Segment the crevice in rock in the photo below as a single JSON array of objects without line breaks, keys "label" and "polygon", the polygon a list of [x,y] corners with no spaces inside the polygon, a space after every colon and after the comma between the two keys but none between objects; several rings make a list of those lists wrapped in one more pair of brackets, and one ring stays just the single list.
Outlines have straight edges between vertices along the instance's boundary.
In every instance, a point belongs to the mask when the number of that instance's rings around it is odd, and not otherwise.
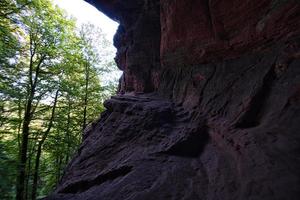
[{"label": "crevice in rock", "polygon": [[77,182],[71,184],[67,186],[63,189],[58,192],[59,193],[72,193],[70,194],[80,193],[85,191],[89,189],[94,186],[99,185],[107,181],[113,180],[117,178],[122,177],[126,175],[132,171],[132,167],[130,166],[124,166],[119,168],[108,172],[99,176],[92,180],[84,180]]},{"label": "crevice in rock", "polygon": [[213,21],[213,16],[211,10],[211,2],[210,0],[206,0],[205,2],[205,6],[207,11],[207,15],[210,27],[213,34],[215,35],[215,33]]},{"label": "crevice in rock", "polygon": [[250,104],[248,109],[245,113],[236,124],[236,128],[248,128],[255,127],[259,125],[263,114],[266,103],[270,95],[271,91],[272,84],[276,78],[276,76],[274,70],[274,65],[273,65],[263,79],[262,85],[261,86],[253,97]]},{"label": "crevice in rock", "polygon": [[204,97],[203,98],[205,90],[207,86],[213,78],[215,76],[217,68],[214,64],[212,67],[213,67],[213,70],[211,74],[207,79],[204,84],[202,89],[201,90],[200,94],[199,95],[199,101],[198,105],[201,105],[202,101]]},{"label": "crevice in rock", "polygon": [[163,153],[170,155],[178,156],[183,157],[191,157],[189,158],[197,157],[202,153],[209,140],[209,135],[207,130],[207,126],[200,131],[195,132],[191,133],[183,140],[179,141],[172,146],[171,148],[164,152]]}]

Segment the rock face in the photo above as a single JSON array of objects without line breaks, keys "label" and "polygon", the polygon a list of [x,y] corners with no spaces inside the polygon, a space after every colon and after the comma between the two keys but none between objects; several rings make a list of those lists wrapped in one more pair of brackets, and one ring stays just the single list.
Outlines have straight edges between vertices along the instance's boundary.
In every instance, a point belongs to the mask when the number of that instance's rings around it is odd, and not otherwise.
[{"label": "rock face", "polygon": [[114,41],[118,50],[116,61],[119,68],[125,72],[120,80],[119,94],[107,101],[105,105],[107,109],[85,132],[83,142],[77,153],[68,166],[62,179],[56,190],[47,199],[151,200],[169,199],[176,200],[285,200],[297,200],[300,195],[300,25],[300,3],[296,0],[255,0],[247,1],[229,0],[225,1],[213,0],[88,0],[112,18],[121,22]]}]

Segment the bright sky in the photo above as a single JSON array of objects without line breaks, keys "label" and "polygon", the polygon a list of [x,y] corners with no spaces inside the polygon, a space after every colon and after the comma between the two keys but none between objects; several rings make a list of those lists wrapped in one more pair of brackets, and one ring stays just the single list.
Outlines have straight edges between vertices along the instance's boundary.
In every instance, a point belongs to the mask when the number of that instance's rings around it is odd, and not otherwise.
[{"label": "bright sky", "polygon": [[[83,0],[53,0],[53,2],[63,9],[70,15],[71,15],[77,19],[77,23],[79,28],[81,24],[86,23],[91,23],[95,25],[96,26],[100,27],[106,36],[106,37],[112,44],[113,38],[118,26],[118,23],[112,20],[91,5],[87,3]],[[118,70],[115,70],[111,72],[106,74],[101,78],[101,82],[105,85],[109,82],[118,78],[121,76],[122,72]],[[115,47],[113,49],[116,51]]]},{"label": "bright sky", "polygon": [[111,42],[118,26],[118,23],[112,20],[102,13],[97,10],[96,8],[82,0],[53,0],[53,2],[63,9],[67,11],[67,13],[68,13],[77,19],[77,23],[80,24],[89,22],[95,25],[100,27],[107,36],[108,41],[109,39]]}]

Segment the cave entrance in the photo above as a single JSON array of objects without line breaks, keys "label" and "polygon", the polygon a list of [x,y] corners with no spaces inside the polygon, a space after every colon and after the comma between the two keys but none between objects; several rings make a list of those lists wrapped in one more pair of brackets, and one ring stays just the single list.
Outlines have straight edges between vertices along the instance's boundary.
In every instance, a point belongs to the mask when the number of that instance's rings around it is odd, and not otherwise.
[{"label": "cave entrance", "polygon": [[53,0],[54,4],[66,11],[68,15],[72,16],[76,21],[76,25],[78,28],[78,32],[81,29],[85,29],[92,25],[94,33],[92,35],[95,41],[94,43],[98,43],[99,44],[94,46],[98,53],[99,58],[100,56],[99,62],[96,67],[99,71],[100,80],[103,87],[108,89],[106,90],[104,89],[105,94],[108,98],[117,88],[119,80],[123,72],[119,70],[114,60],[116,53],[116,49],[113,45],[113,37],[116,32],[119,25],[117,22],[109,18],[95,7],[88,3],[83,0]]}]

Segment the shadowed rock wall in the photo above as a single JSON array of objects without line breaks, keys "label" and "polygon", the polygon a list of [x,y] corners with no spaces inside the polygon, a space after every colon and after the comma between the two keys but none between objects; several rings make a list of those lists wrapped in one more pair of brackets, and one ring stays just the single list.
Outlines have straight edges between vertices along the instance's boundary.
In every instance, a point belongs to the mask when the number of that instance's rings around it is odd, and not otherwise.
[{"label": "shadowed rock wall", "polygon": [[118,50],[116,61],[119,68],[125,72],[120,81],[119,94],[105,103],[106,111],[92,124],[85,130],[83,142],[77,154],[69,164],[61,181],[54,193],[47,199],[71,199],[138,200],[142,199],[205,200],[250,200],[298,199],[300,195],[300,122],[300,2],[296,0],[230,0],[224,1],[216,0],[88,0],[113,19],[119,21],[120,26],[113,42]]}]

